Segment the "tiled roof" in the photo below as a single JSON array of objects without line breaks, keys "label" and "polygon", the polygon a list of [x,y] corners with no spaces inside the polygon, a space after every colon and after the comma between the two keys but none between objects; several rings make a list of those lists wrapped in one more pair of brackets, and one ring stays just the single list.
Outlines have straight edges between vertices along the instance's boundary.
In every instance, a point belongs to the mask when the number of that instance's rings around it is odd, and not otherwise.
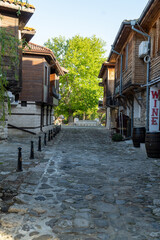
[{"label": "tiled roof", "polygon": [[29,42],[27,46],[26,46],[24,50],[36,52],[47,53],[53,55],[54,59],[55,57],[52,51],[48,48],[41,46],[40,45]]},{"label": "tiled roof", "polygon": [[25,48],[24,49],[24,54],[26,53],[35,54],[39,55],[50,56],[50,58],[54,61],[56,66],[58,70],[60,75],[64,75],[66,73],[61,67],[59,63],[56,59],[55,55],[54,54],[50,49],[36,44],[29,42]]},{"label": "tiled roof", "polygon": [[27,8],[35,9],[36,8],[32,5],[25,2],[23,2],[15,0],[0,0],[0,2],[8,3],[14,5],[12,4],[16,5]]}]

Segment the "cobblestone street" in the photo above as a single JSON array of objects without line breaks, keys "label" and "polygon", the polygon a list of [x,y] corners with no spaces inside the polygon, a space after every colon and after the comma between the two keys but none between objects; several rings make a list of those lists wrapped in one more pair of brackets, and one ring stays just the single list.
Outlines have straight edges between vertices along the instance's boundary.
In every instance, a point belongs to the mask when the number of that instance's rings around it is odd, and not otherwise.
[{"label": "cobblestone street", "polygon": [[[0,235],[0,240],[112,240],[160,240],[160,160],[148,158],[143,154],[141,150],[133,147],[131,141],[112,142],[110,138],[110,133],[102,127],[90,128],[63,127],[62,130],[53,141],[48,142],[42,153],[37,153],[35,161],[27,159],[27,149],[24,141],[24,152],[23,156],[24,166],[23,172],[18,172],[14,171],[14,164],[16,167],[16,162],[6,166],[0,165],[1,194]],[[6,187],[8,193],[12,194],[12,198],[3,194]],[[1,142],[0,149],[5,149],[8,143],[2,144]],[[13,157],[8,153],[8,159]]]}]

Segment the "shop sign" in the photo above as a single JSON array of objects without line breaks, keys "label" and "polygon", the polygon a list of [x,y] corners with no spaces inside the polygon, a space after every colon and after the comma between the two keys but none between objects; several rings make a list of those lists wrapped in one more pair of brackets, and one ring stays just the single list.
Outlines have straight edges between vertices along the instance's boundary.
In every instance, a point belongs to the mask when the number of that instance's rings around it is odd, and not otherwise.
[{"label": "shop sign", "polygon": [[160,131],[160,126],[159,122],[160,118],[159,114],[160,104],[159,98],[160,96],[160,90],[156,87],[151,87],[150,90],[150,106],[149,123],[149,131],[152,132],[156,132]]}]

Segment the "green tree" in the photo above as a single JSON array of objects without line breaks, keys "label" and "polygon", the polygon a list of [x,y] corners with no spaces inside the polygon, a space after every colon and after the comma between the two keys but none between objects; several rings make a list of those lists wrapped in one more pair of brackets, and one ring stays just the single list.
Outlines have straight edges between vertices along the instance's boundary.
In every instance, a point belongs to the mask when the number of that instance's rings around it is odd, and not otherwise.
[{"label": "green tree", "polygon": [[18,82],[18,72],[19,58],[18,49],[20,45],[20,41],[8,31],[4,28],[1,27],[0,30],[0,77],[0,121],[4,122],[5,118],[6,103],[8,103],[8,108],[10,111],[10,101],[8,97],[7,96],[8,81],[7,78],[8,72],[12,72],[13,75],[14,73],[14,77]]},{"label": "green tree", "polygon": [[89,110],[89,112],[93,111],[94,112],[98,105],[98,101],[102,94],[102,89],[98,85],[98,74],[102,63],[105,59],[105,49],[104,51],[105,42],[95,36],[89,38],[77,35],[72,38],[67,40],[63,37],[49,39],[44,45],[52,50],[57,58],[63,66],[70,72],[64,76],[60,80],[60,91],[62,98],[59,105],[56,110],[57,114],[62,114],[70,118],[68,119],[72,121],[73,115],[79,114],[79,115],[83,114],[85,116]]}]

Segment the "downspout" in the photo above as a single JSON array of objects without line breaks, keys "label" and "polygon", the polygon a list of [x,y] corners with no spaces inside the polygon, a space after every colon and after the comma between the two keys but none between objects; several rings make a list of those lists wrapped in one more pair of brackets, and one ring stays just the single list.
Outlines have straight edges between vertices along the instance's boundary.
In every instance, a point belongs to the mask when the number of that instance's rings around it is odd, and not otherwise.
[{"label": "downspout", "polygon": [[[147,76],[146,91],[146,131],[149,131],[149,86],[150,70],[150,61],[151,60],[147,61]],[[149,35],[139,30],[134,27],[136,23],[135,19],[134,21],[131,21],[132,30],[133,30],[138,33],[148,38],[148,54],[150,60],[150,53],[151,37]]]},{"label": "downspout", "polygon": [[107,127],[107,116],[108,118],[107,109],[107,91],[108,83],[107,85],[108,81],[108,69],[107,67],[107,71],[106,82],[106,129]]}]

